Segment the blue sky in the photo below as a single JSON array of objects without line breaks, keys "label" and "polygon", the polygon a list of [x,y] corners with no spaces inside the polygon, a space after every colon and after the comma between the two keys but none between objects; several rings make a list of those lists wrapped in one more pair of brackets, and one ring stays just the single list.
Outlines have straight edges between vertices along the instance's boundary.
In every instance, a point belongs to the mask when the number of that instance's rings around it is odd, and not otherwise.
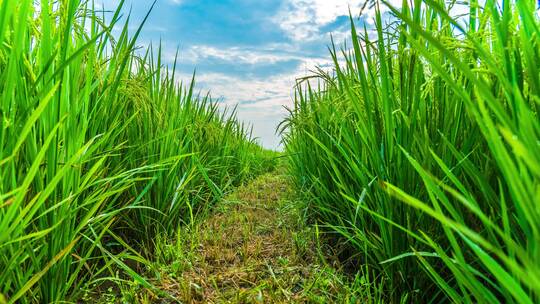
[{"label": "blue sky", "polygon": [[[291,106],[295,79],[306,75],[316,66],[331,66],[327,48],[331,33],[337,42],[342,42],[349,38],[348,8],[357,12],[364,1],[341,0],[158,0],[156,5],[141,35],[140,44],[144,45],[162,43],[166,64],[172,64],[177,47],[180,47],[179,70],[180,79],[188,80],[196,68],[197,74],[197,88],[203,92],[210,91],[212,96],[218,99],[222,105],[230,107],[238,104],[238,117],[253,126],[254,134],[266,148],[278,148],[279,140],[274,129],[286,115],[285,106]],[[141,21],[153,1],[147,0],[126,0],[126,9],[132,8],[132,30]],[[368,10],[361,21],[370,24],[374,13]],[[113,7],[118,0],[104,2],[107,8]]]}]

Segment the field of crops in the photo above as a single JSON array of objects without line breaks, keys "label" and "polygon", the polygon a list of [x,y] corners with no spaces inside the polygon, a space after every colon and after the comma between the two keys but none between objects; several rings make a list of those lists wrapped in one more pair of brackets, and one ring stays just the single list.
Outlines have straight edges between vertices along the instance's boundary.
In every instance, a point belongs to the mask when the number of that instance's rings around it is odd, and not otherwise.
[{"label": "field of crops", "polygon": [[[128,294],[136,299],[140,290],[153,295],[144,301],[121,301],[149,303],[161,297],[157,285],[186,286],[186,295],[191,298],[193,282],[167,283],[155,262],[160,259],[180,273],[198,260],[199,249],[180,233],[210,226],[197,217],[219,203],[236,217],[216,213],[211,223],[228,223],[223,236],[210,233],[192,237],[212,246],[223,243],[234,249],[238,238],[244,246],[232,254],[231,265],[263,265],[256,278],[271,290],[269,298],[321,302],[334,301],[400,303],[540,303],[540,15],[536,1],[493,1],[460,3],[437,0],[404,0],[398,10],[382,0],[365,3],[376,10],[375,28],[360,27],[354,11],[350,19],[352,39],[343,47],[329,45],[334,67],[330,72],[321,68],[299,81],[289,115],[280,125],[286,161],[277,178],[269,175],[243,190],[238,208],[223,199],[232,189],[276,167],[277,153],[260,148],[249,128],[236,118],[235,111],[225,111],[209,96],[195,91],[195,75],[189,83],[179,83],[176,65],[166,65],[161,45],[140,49],[138,39],[145,22],[133,32],[121,1],[115,12],[103,13],[89,0],[0,0],[0,304],[98,302],[103,295],[114,298],[125,284],[136,288]],[[268,260],[242,258],[254,250],[245,230],[274,250],[272,257],[291,277],[277,278]],[[314,261],[334,249],[346,272],[325,265],[324,275]],[[209,270],[222,259],[219,247],[212,247],[215,260],[205,260]],[[312,273],[300,278],[292,264]],[[264,297],[260,286],[255,286],[255,300]],[[162,294],[174,303],[174,290]],[[236,273],[230,286],[245,279]],[[244,226],[226,222],[237,217]],[[220,285],[213,281],[212,291],[220,292]],[[286,177],[291,179],[295,188],[288,187]],[[226,229],[236,229],[234,234],[226,235]],[[293,221],[295,228],[281,226]],[[262,244],[256,253],[267,252]],[[288,195],[275,195],[279,188]],[[228,244],[219,238],[231,237]]]},{"label": "field of crops", "polygon": [[[268,153],[253,142],[248,131],[233,115],[222,113],[208,97],[195,95],[192,83],[177,85],[175,71],[162,68],[160,47],[135,52],[137,32],[128,34],[127,25],[118,23],[120,9],[107,21],[86,1],[41,1],[39,6],[33,0],[5,1],[0,3],[0,303],[51,303],[75,298],[89,281],[110,276],[115,269],[122,269],[141,285],[147,283],[126,264],[141,263],[150,255],[155,236],[174,233],[180,224],[188,221],[198,209],[220,198],[225,190],[266,169]],[[112,36],[113,26],[123,27],[121,34]]]},{"label": "field of crops", "polygon": [[290,172],[299,186],[310,194],[311,214],[347,241],[351,258],[357,270],[383,291],[384,302],[540,303],[540,22],[535,1],[486,1],[482,8],[473,0],[456,12],[453,1],[403,1],[401,10],[391,9],[396,16],[389,21],[377,13],[375,32],[353,27],[351,49],[330,49],[336,67],[329,73],[321,70],[299,86],[290,116],[284,123],[286,150],[291,156]]}]

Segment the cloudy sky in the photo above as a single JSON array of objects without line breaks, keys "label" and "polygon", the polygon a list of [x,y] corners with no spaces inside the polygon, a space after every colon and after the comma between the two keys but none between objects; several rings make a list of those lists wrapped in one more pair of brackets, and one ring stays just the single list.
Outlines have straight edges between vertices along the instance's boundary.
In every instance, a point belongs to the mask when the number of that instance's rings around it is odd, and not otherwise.
[{"label": "cloudy sky", "polygon": [[[157,44],[161,40],[167,64],[172,63],[178,46],[180,50],[180,77],[187,80],[196,68],[196,87],[203,92],[208,91],[225,106],[238,105],[238,117],[253,126],[254,134],[266,148],[278,148],[279,139],[275,132],[276,127],[286,114],[283,106],[291,105],[295,79],[306,75],[316,66],[330,66],[327,47],[332,33],[336,42],[344,42],[349,36],[348,7],[356,16],[364,1],[339,0],[158,0],[141,36],[140,45]],[[141,21],[153,2],[149,0],[126,0],[126,10],[132,9],[132,28]],[[370,11],[360,19],[370,25],[372,18]],[[104,1],[109,9],[116,1]]]}]

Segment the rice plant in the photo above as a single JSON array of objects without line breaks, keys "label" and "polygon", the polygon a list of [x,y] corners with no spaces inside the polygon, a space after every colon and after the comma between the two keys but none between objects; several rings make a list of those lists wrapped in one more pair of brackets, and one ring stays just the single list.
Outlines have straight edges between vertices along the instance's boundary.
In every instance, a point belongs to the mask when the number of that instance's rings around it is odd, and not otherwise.
[{"label": "rice plant", "polygon": [[[106,279],[114,264],[142,286],[150,285],[125,263],[129,260],[144,262],[147,256],[134,250],[143,244],[150,245],[157,234],[166,235],[176,231],[179,224],[190,219],[197,208],[218,199],[227,188],[266,168],[260,165],[268,154],[255,144],[247,128],[236,120],[233,112],[223,113],[210,98],[195,95],[193,82],[185,86],[175,79],[175,68],[167,69],[162,61],[160,48],[137,51],[137,39],[140,32],[128,33],[128,16],[122,17],[123,0],[109,17],[96,9],[91,1],[78,0],[4,1],[0,6],[0,303],[53,303],[77,298],[82,287],[97,279]],[[114,26],[122,28],[120,34],[112,35]]]},{"label": "rice plant", "polygon": [[[290,171],[298,184],[310,193],[312,214],[343,238],[352,249],[351,259],[360,264],[367,264],[376,280],[384,283],[387,301],[497,303],[535,303],[540,301],[539,225],[540,179],[540,91],[539,44],[540,22],[534,1],[487,1],[481,6],[476,0],[466,4],[465,15],[450,14],[459,4],[435,0],[402,1],[401,9],[395,8],[384,2],[375,2],[375,31],[365,28],[358,31],[351,18],[352,49],[329,48],[336,67],[330,73],[320,70],[298,86],[294,106],[283,125],[286,148],[290,156]],[[392,17],[382,15],[379,8],[384,5],[390,8]]]}]

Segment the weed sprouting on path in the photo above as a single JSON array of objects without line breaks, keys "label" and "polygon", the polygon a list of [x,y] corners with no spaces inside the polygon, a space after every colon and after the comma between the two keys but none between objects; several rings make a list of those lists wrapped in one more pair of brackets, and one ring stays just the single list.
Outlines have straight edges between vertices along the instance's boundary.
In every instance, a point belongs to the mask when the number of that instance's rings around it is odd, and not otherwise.
[{"label": "weed sprouting on path", "polygon": [[[360,280],[353,286],[353,279],[345,277],[327,263],[332,257],[323,258],[315,228],[306,224],[302,209],[303,203],[285,175],[280,172],[272,172],[258,178],[254,181],[237,189],[191,225],[181,228],[174,239],[157,241],[154,270],[159,273],[153,281],[157,288],[172,298],[185,303],[346,303],[367,302],[370,287],[360,286]],[[127,302],[148,303],[157,301],[159,297],[155,293],[125,287],[122,295]]]}]

